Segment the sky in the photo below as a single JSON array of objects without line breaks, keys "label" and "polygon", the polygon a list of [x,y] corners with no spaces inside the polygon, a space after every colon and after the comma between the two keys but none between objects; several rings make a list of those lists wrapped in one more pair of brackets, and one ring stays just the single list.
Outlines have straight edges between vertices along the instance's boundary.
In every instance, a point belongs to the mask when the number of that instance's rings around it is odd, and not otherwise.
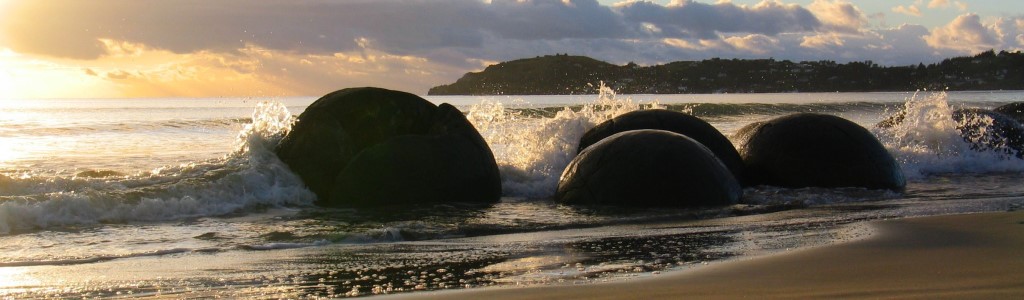
[{"label": "sky", "polygon": [[121,0],[0,0],[0,100],[38,98],[204,97],[256,97],[317,96],[346,87],[375,86],[423,94],[432,86],[453,82],[467,72],[477,71],[497,62],[560,53],[583,55],[618,64],[634,62],[644,65],[712,58],[770,58],[795,60],[872,61],[886,66],[937,62],[949,57],[971,55],[990,49],[1012,51],[1024,50],[1024,1],[916,0],[739,0],[714,2],[699,0],[620,1],[608,0],[321,0],[297,1],[257,0],[173,0],[151,1]]}]

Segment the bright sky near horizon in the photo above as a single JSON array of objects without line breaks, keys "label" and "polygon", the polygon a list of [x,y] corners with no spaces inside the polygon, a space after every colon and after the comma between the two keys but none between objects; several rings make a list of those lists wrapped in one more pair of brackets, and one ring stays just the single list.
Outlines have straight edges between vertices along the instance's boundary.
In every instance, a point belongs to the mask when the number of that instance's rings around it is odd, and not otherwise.
[{"label": "bright sky near horizon", "polygon": [[614,63],[653,64],[715,57],[853,61],[868,59],[887,66],[934,62],[948,57],[973,54],[989,49],[1013,51],[1024,49],[1024,1],[944,0],[849,1],[839,0],[666,0],[648,1],[576,0],[387,0],[306,1],[244,0],[201,1],[195,0],[138,1],[124,0],[0,0],[0,100],[14,98],[285,96],[314,96],[350,86],[378,86],[424,94],[429,87],[454,81],[463,74],[500,61],[558,53],[585,55]]}]

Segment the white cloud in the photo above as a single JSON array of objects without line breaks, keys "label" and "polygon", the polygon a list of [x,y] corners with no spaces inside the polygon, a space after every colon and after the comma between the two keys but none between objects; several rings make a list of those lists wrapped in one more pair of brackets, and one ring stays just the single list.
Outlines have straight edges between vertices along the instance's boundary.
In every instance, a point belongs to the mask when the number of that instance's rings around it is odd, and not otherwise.
[{"label": "white cloud", "polygon": [[807,8],[822,22],[834,30],[849,32],[857,32],[867,25],[867,18],[861,10],[849,2],[838,0],[815,0]]},{"label": "white cloud", "polygon": [[949,8],[955,6],[958,10],[963,11],[967,11],[968,7],[966,3],[959,1],[939,0],[932,0],[928,3],[927,7],[931,9]]},{"label": "white cloud", "polygon": [[759,34],[751,34],[742,37],[738,36],[724,38],[723,41],[738,50],[745,51],[750,53],[762,55],[783,49],[779,45],[779,40],[771,37]]},{"label": "white cloud", "polygon": [[967,54],[987,50],[998,46],[1000,42],[995,32],[981,23],[980,17],[976,14],[967,14],[959,16],[950,23],[944,26],[934,29],[930,35],[925,36],[925,39],[930,46],[937,48],[952,49]]},{"label": "white cloud", "polygon": [[894,12],[910,16],[920,17],[922,14],[920,10],[917,6],[913,5],[905,6],[901,5],[899,6],[893,7],[891,10]]},{"label": "white cloud", "polygon": [[822,33],[822,34],[806,36],[803,39],[800,45],[801,47],[821,49],[836,46],[844,46],[845,42],[842,37],[835,33]]},{"label": "white cloud", "polygon": [[928,3],[927,7],[930,8],[934,8],[949,7],[950,4],[948,0],[932,0]]}]

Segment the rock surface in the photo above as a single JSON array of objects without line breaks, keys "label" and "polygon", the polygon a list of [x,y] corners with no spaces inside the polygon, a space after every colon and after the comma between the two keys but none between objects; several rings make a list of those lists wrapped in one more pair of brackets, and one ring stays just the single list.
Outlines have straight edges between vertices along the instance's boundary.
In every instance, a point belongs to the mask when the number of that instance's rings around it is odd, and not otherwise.
[{"label": "rock surface", "polygon": [[556,198],[560,202],[570,204],[595,204],[610,205],[692,207],[726,205],[737,203],[742,193],[740,185],[733,175],[709,149],[695,140],[680,134],[662,130],[645,129],[622,132],[611,136],[583,150],[569,165],[560,178]]},{"label": "rock surface", "polygon": [[979,151],[994,151],[1024,159],[1024,125],[1012,117],[998,112],[982,109],[971,108],[967,109],[960,109],[953,112],[952,117],[958,124],[957,128],[966,142],[971,143],[972,149]]},{"label": "rock surface", "polygon": [[581,138],[577,151],[581,152],[586,148],[608,137],[621,132],[643,129],[653,129],[669,131],[684,135],[697,141],[712,151],[732,173],[738,180],[743,181],[744,166],[738,152],[728,138],[708,123],[694,116],[680,112],[658,109],[634,111],[624,114],[602,123],[587,131]]},{"label": "rock surface", "polygon": [[738,137],[747,137],[740,140],[739,152],[747,168],[749,178],[758,184],[774,185],[786,187],[861,187],[875,189],[902,190],[906,184],[900,166],[879,141],[866,129],[852,122],[836,116],[811,113],[799,113],[749,125],[739,130]]},{"label": "rock surface", "polygon": [[1024,102],[1014,102],[997,107],[992,110],[994,111],[1003,114],[1015,119],[1019,122],[1024,122]]},{"label": "rock surface", "polygon": [[344,89],[325,95],[313,103],[299,116],[296,124],[277,148],[277,154],[304,182],[318,197],[317,204],[329,206],[368,206],[406,204],[428,202],[497,202],[501,193],[499,173],[492,152],[478,132],[457,109],[447,104],[435,105],[413,94],[377,88],[365,87]]}]

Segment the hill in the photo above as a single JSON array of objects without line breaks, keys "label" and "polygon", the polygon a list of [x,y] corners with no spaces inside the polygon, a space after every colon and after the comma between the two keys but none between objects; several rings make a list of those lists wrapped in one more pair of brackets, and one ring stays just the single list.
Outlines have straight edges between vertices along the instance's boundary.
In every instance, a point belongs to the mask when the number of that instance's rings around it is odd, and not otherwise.
[{"label": "hill", "polygon": [[620,66],[583,56],[553,55],[509,61],[489,66],[482,71],[468,73],[454,83],[430,88],[428,95],[534,95],[595,94],[601,81],[620,93],[634,94],[726,93],[821,92],[911,91],[920,89],[979,90],[1024,90],[1024,55],[1020,52],[996,52],[990,50],[974,56],[949,58],[938,63],[903,66],[879,66],[871,61],[855,62],[840,64],[833,61],[809,61],[793,62],[788,60],[760,59],[749,60],[716,58],[700,61],[679,61],[661,65],[641,66],[631,63]]}]

